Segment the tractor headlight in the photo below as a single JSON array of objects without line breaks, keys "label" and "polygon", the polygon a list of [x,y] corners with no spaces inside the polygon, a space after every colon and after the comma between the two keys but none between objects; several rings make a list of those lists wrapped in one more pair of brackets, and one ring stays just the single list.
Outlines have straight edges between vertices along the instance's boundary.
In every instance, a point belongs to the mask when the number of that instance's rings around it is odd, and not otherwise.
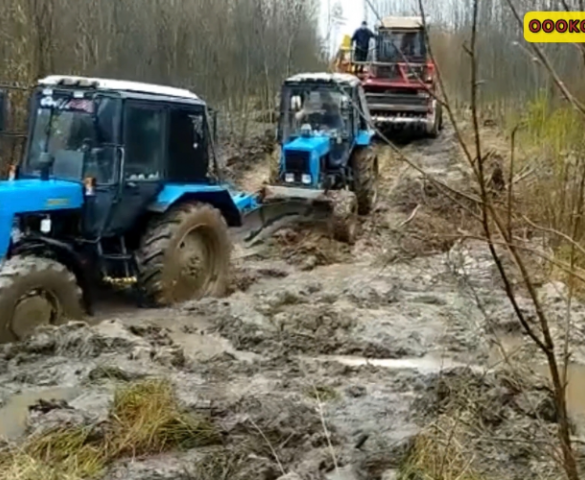
[{"label": "tractor headlight", "polygon": [[301,179],[303,184],[307,185],[311,183],[311,175],[307,174],[303,174]]},{"label": "tractor headlight", "polygon": [[285,173],[285,182],[288,183],[293,183],[294,181],[294,174],[292,173]]}]

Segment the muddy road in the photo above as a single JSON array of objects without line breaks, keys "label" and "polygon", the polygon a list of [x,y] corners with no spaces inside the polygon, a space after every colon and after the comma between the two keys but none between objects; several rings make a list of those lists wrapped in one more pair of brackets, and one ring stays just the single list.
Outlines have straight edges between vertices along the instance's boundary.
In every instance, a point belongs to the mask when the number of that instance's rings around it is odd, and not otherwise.
[{"label": "muddy road", "polygon": [[[463,216],[414,170],[398,162],[391,149],[380,146],[382,185],[377,211],[361,225],[361,239],[352,247],[335,242],[317,228],[285,228],[254,252],[242,252],[234,261],[235,278],[231,295],[223,299],[208,299],[165,310],[135,310],[122,301],[102,307],[97,325],[74,324],[42,331],[28,342],[4,346],[0,358],[0,434],[15,442],[58,424],[95,426],[108,421],[108,410],[117,387],[151,377],[170,379],[182,405],[192,412],[204,412],[221,433],[221,440],[210,446],[115,462],[107,470],[106,479],[268,479],[388,480],[429,468],[420,460],[429,425],[436,425],[463,394],[484,407],[463,409],[470,429],[464,433],[474,452],[473,468],[494,478],[525,478],[552,466],[533,445],[554,427],[555,415],[550,413],[550,395],[543,382],[523,372],[520,379],[500,367],[502,355],[494,340],[501,337],[520,361],[541,369],[539,359],[519,330],[484,245],[456,240]],[[416,141],[399,148],[417,164],[446,183],[459,187],[470,180],[450,130],[436,141]],[[584,308],[575,306],[576,331],[575,360],[585,359]],[[242,180],[249,189],[269,170],[266,151],[258,164],[243,170]],[[581,370],[576,365],[572,407],[577,435],[581,434],[579,416],[585,410],[579,388]],[[547,304],[553,310],[563,296],[557,285],[542,284]],[[29,407],[40,399],[55,400],[55,408],[29,413]],[[494,442],[493,438],[532,438],[531,443]]]}]

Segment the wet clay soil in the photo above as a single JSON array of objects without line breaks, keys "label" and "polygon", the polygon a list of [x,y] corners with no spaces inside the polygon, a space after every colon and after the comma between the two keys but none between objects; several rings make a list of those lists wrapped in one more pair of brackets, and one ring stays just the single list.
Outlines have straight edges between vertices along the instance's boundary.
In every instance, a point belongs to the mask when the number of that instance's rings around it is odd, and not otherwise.
[{"label": "wet clay soil", "polygon": [[[455,242],[446,232],[453,232],[449,211],[415,171],[399,163],[388,148],[379,148],[383,184],[376,213],[362,222],[360,239],[353,248],[336,242],[314,229],[284,229],[254,252],[241,252],[235,263],[234,293],[224,299],[207,299],[164,310],[138,310],[123,302],[102,307],[95,326],[76,324],[42,331],[28,342],[5,346],[0,358],[0,435],[16,440],[52,420],[53,413],[28,415],[28,407],[40,398],[66,401],[71,408],[60,412],[74,422],[103,422],[117,384],[156,375],[172,381],[182,402],[192,411],[209,410],[224,433],[223,451],[236,451],[246,437],[264,444],[251,424],[268,433],[280,458],[256,451],[243,464],[264,476],[248,477],[244,466],[230,477],[275,479],[285,473],[297,474],[286,478],[343,480],[390,479],[404,463],[417,435],[436,410],[443,371],[490,395],[502,388],[498,380],[479,380],[492,376],[494,360],[493,332],[512,328],[514,317],[483,244]],[[113,467],[106,478],[171,479],[193,470],[193,478],[208,478],[197,470],[212,454],[205,450],[123,462]],[[437,141],[418,141],[401,148],[417,163],[444,182],[461,185],[468,175],[459,160],[452,132],[448,131]],[[575,367],[569,392],[572,411],[581,413],[585,370]],[[527,461],[518,468],[514,459],[503,456],[498,464],[502,470],[520,468],[521,475],[533,475],[538,466]],[[523,422],[531,422],[529,413],[514,413]],[[584,359],[579,350],[585,342],[576,344],[575,359]],[[102,372],[116,370],[116,381]],[[485,460],[478,442],[479,463]]]}]

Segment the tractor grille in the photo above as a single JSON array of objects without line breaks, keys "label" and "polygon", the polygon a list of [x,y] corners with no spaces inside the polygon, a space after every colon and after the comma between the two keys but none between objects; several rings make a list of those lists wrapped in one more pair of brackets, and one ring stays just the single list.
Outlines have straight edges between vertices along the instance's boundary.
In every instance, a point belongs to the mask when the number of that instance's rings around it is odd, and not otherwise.
[{"label": "tractor grille", "polygon": [[430,106],[430,97],[419,95],[419,91],[412,89],[408,93],[397,91],[391,89],[384,91],[383,90],[369,91],[366,94],[366,100],[371,112],[385,111],[388,112],[408,112],[426,115]]},{"label": "tractor grille", "polygon": [[297,174],[310,173],[310,152],[300,151],[285,151],[285,172],[294,173],[296,178]]},{"label": "tractor grille", "polygon": [[426,108],[429,101],[429,99],[415,95],[405,95],[390,93],[367,93],[366,97],[368,104],[373,103],[377,103],[389,105],[398,105],[421,106]]}]

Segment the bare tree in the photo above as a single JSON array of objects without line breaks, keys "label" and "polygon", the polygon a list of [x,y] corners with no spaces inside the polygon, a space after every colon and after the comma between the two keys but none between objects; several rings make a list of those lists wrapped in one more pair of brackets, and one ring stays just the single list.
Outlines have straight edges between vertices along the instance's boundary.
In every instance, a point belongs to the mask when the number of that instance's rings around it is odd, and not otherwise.
[{"label": "bare tree", "polygon": [[243,111],[250,108],[248,100],[261,99],[265,105],[273,100],[275,91],[285,76],[292,72],[322,68],[318,27],[318,0],[154,0],[147,2],[140,0],[83,0],[73,3],[66,0],[5,0],[0,21],[0,54],[3,60],[0,70],[1,82],[31,85],[41,76],[51,73],[109,76],[133,80],[158,82],[191,88],[210,101]]}]

